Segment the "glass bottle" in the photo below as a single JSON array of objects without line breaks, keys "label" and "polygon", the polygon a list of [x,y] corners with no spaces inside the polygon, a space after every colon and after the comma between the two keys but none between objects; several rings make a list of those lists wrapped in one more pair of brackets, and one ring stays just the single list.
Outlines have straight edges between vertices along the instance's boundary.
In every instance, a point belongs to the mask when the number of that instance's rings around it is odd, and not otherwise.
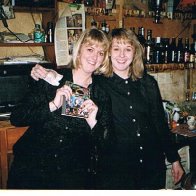
[{"label": "glass bottle", "polygon": [[146,41],[145,38],[145,31],[144,27],[138,27],[138,36],[137,34],[138,39],[142,46],[144,46]]},{"label": "glass bottle", "polygon": [[87,6],[93,6],[94,4],[94,0],[84,0],[84,5]]},{"label": "glass bottle", "polygon": [[190,62],[190,55],[189,42],[189,38],[185,38],[185,42],[184,51],[184,62],[186,63]]},{"label": "glass bottle", "polygon": [[195,63],[196,61],[196,56],[195,58],[196,52],[196,40],[193,40],[193,44],[192,42],[190,49],[191,47],[190,52],[190,61],[191,63]]},{"label": "glass bottle", "polygon": [[110,28],[108,24],[107,23],[105,30],[106,33],[108,34],[110,30]]},{"label": "glass bottle", "polygon": [[101,26],[101,30],[104,32],[106,32],[106,25],[107,25],[105,20],[103,20]]},{"label": "glass bottle", "polygon": [[153,63],[153,50],[154,44],[152,40],[152,31],[153,30],[149,29],[147,31],[147,38],[145,44],[145,62],[148,64]]},{"label": "glass bottle", "polygon": [[161,37],[156,37],[155,39],[155,43],[153,55],[153,63],[158,64],[162,63],[162,58],[161,60],[162,55],[161,46]]},{"label": "glass bottle", "polygon": [[182,38],[178,38],[177,51],[177,63],[183,63],[184,61],[184,49],[182,41]]},{"label": "glass bottle", "polygon": [[163,63],[167,63],[165,64],[169,63],[169,48],[170,38],[162,38],[163,45],[163,49],[162,53]]},{"label": "glass bottle", "polygon": [[176,42],[176,38],[173,37],[170,44],[169,49],[169,63],[176,63],[177,61],[177,53]]},{"label": "glass bottle", "polygon": [[41,25],[39,24],[35,24],[34,33],[34,42],[37,43],[45,42],[45,34],[43,30],[41,29]]},{"label": "glass bottle", "polygon": [[47,25],[47,42],[49,43],[53,43],[54,41],[54,32],[53,23],[52,22],[48,22]]},{"label": "glass bottle", "polygon": [[93,19],[92,18],[91,24],[91,28],[97,28],[97,22]]}]

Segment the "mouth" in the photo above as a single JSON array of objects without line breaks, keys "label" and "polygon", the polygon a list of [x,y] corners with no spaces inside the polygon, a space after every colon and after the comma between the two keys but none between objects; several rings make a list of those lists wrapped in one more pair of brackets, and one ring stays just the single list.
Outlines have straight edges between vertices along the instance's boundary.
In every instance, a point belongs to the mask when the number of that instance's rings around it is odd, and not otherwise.
[{"label": "mouth", "polygon": [[124,60],[117,60],[117,63],[123,64],[127,61]]}]

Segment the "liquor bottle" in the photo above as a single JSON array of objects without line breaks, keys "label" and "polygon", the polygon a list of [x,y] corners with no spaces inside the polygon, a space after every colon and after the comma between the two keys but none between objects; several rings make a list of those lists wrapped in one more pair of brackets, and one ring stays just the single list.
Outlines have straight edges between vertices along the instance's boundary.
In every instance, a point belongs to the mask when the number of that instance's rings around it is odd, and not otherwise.
[{"label": "liquor bottle", "polygon": [[165,64],[169,63],[169,48],[170,38],[162,38],[163,47],[162,56],[163,59],[163,63],[167,63]]},{"label": "liquor bottle", "polygon": [[93,19],[92,18],[91,24],[91,28],[97,28],[97,22]]},{"label": "liquor bottle", "polygon": [[158,64],[162,63],[162,57],[161,42],[161,37],[156,37],[155,39],[155,43],[153,55],[153,63]]},{"label": "liquor bottle", "polygon": [[190,55],[189,42],[189,38],[185,38],[185,42],[184,51],[184,62],[186,63],[190,62]]},{"label": "liquor bottle", "polygon": [[195,57],[196,53],[196,40],[193,40],[193,44],[192,42],[190,49],[191,47],[190,52],[190,61],[191,63],[195,63],[196,61],[196,55]]},{"label": "liquor bottle", "polygon": [[169,46],[169,63],[176,63],[177,61],[177,51],[176,42],[176,38],[173,37]]},{"label": "liquor bottle", "polygon": [[49,43],[53,43],[54,41],[54,32],[53,23],[52,22],[48,22],[47,25],[47,42]]},{"label": "liquor bottle", "polygon": [[145,38],[145,31],[144,27],[138,27],[138,35],[137,36],[139,41],[142,46],[144,46],[146,41]]},{"label": "liquor bottle", "polygon": [[183,63],[184,61],[184,49],[182,41],[182,38],[178,38],[177,51],[177,63]]},{"label": "liquor bottle", "polygon": [[106,25],[107,25],[105,20],[103,20],[101,24],[101,30],[104,32],[106,32]]},{"label": "liquor bottle", "polygon": [[87,6],[93,6],[94,2],[93,0],[84,0],[84,5]]},{"label": "liquor bottle", "polygon": [[145,44],[144,43],[145,49],[145,62],[148,64],[153,63],[153,50],[154,44],[152,40],[152,31],[153,30],[149,29],[147,31],[147,38]]},{"label": "liquor bottle", "polygon": [[108,34],[110,30],[110,28],[108,24],[106,24],[105,32]]}]

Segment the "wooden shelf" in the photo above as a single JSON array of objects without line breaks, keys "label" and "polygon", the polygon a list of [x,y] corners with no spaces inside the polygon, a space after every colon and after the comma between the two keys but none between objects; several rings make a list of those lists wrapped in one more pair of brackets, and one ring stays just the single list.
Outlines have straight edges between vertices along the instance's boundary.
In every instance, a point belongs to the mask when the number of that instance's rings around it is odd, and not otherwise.
[{"label": "wooden shelf", "polygon": [[39,46],[43,46],[41,47],[46,46],[54,46],[54,43],[29,43],[25,42],[27,43],[0,43],[0,47],[26,47],[30,46],[32,47]]},{"label": "wooden shelf", "polygon": [[13,8],[15,12],[49,12],[54,11],[55,13],[55,8],[51,8],[39,7],[22,7],[14,6]]},{"label": "wooden shelf", "polygon": [[166,71],[179,70],[191,69],[195,69],[196,67],[195,63],[172,63],[168,64],[147,64],[145,65],[147,69],[148,72],[162,72]]}]

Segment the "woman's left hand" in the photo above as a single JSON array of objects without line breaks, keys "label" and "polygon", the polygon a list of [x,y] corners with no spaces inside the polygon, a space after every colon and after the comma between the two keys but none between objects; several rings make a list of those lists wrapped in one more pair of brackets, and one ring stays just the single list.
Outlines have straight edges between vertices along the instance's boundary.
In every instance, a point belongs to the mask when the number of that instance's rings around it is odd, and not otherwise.
[{"label": "woman's left hand", "polygon": [[172,169],[171,170],[173,178],[174,184],[177,184],[181,179],[184,173],[184,171],[179,161],[175,161],[177,162],[172,163]]},{"label": "woman's left hand", "polygon": [[96,104],[90,99],[86,100],[85,100],[81,106],[82,111],[87,112],[88,112],[88,118],[86,118],[87,123],[88,123],[91,128],[92,129],[95,125],[97,122],[96,118],[98,110],[98,108]]}]

